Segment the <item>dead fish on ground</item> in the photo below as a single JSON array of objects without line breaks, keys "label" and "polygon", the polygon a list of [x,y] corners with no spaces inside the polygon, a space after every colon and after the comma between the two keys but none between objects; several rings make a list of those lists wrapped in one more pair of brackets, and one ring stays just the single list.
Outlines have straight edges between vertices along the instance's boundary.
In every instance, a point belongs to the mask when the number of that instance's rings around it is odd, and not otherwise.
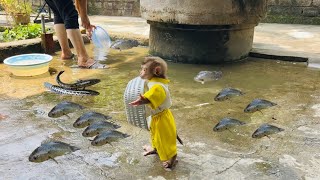
[{"label": "dead fish on ground", "polygon": [[83,128],[87,126],[88,126],[94,122],[103,121],[105,121],[109,119],[112,119],[112,117],[110,116],[95,112],[91,111],[89,112],[87,112],[82,115],[74,122],[73,127],[78,128]]},{"label": "dead fish on ground", "polygon": [[33,151],[29,157],[29,161],[34,162],[42,162],[51,159],[55,161],[57,164],[57,162],[54,158],[58,156],[65,155],[63,154],[71,153],[80,149],[80,148],[73,146],[70,145],[66,143],[58,141],[48,141],[50,142],[45,142],[41,143],[41,145]]},{"label": "dead fish on ground", "polygon": [[95,122],[89,126],[83,131],[82,135],[85,137],[92,137],[97,135],[104,131],[114,130],[119,128],[122,126],[116,125],[116,124],[105,121],[101,121],[99,122]]},{"label": "dead fish on ground", "polygon": [[252,138],[261,138],[265,136],[270,137],[267,135],[269,135],[281,132],[282,131],[284,131],[284,129],[268,124],[263,124],[252,134]]},{"label": "dead fish on ground", "polygon": [[236,119],[228,118],[223,118],[223,119],[218,122],[220,123],[217,123],[213,129],[213,131],[220,132],[228,129],[235,126],[238,126],[246,124],[246,123],[243,122]]},{"label": "dead fish on ground", "polygon": [[102,81],[99,79],[91,79],[79,80],[78,79],[76,83],[68,84],[61,81],[60,77],[64,72],[65,71],[60,71],[58,75],[56,77],[56,81],[59,85],[61,87],[65,89],[69,89],[76,90],[83,89],[83,91],[86,87],[94,85]]},{"label": "dead fish on ground", "polygon": [[66,89],[62,87],[50,84],[51,83],[46,82],[45,81],[44,86],[52,92],[54,92],[60,94],[72,95],[83,96],[95,96],[100,94],[99,92],[92,90],[80,90],[70,89]]},{"label": "dead fish on ground", "polygon": [[94,146],[101,146],[108,143],[110,144],[112,142],[120,140],[118,139],[123,139],[130,136],[130,135],[114,130],[110,130],[112,131],[105,131],[96,136],[91,143]]},{"label": "dead fish on ground", "polygon": [[231,98],[232,97],[236,96],[240,96],[244,94],[244,93],[239,90],[231,88],[226,88],[222,90],[216,95],[217,96],[213,99],[216,101],[223,101]]},{"label": "dead fish on ground", "polygon": [[137,40],[129,40],[119,39],[121,40],[116,40],[111,46],[110,48],[114,49],[123,50],[130,49],[134,47],[137,47],[139,44]]},{"label": "dead fish on ground", "polygon": [[271,102],[267,100],[261,99],[254,99],[244,110],[244,112],[251,113],[258,111],[261,111],[259,110],[263,109],[277,105],[276,103]]},{"label": "dead fish on ground", "polygon": [[222,72],[220,71],[200,71],[194,78],[195,81],[197,82],[201,82],[203,85],[205,82],[217,80],[221,78],[222,76]]},{"label": "dead fish on ground", "polygon": [[78,110],[80,110],[86,108],[78,104],[72,102],[64,101],[55,106],[48,114],[49,117],[53,118],[57,118],[70,113],[74,112]]}]

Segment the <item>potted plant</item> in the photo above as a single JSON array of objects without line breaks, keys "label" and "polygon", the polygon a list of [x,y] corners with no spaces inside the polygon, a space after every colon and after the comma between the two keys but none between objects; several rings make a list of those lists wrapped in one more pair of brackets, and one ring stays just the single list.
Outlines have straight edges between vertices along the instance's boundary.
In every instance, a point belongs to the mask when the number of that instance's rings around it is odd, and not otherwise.
[{"label": "potted plant", "polygon": [[11,16],[15,24],[28,24],[30,21],[30,15],[32,11],[32,7],[31,3],[27,2],[25,1],[27,0],[0,0],[0,4],[2,8],[3,8],[7,15]]}]

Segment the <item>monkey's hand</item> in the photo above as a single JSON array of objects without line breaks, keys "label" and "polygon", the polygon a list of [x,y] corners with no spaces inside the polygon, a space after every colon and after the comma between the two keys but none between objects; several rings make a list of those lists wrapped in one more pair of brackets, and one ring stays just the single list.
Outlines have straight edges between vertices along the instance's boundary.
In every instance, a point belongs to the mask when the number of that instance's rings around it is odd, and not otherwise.
[{"label": "monkey's hand", "polygon": [[140,97],[136,100],[132,102],[128,103],[130,104],[128,105],[137,106],[145,104],[148,104],[150,101],[149,100],[145,98],[140,94]]}]

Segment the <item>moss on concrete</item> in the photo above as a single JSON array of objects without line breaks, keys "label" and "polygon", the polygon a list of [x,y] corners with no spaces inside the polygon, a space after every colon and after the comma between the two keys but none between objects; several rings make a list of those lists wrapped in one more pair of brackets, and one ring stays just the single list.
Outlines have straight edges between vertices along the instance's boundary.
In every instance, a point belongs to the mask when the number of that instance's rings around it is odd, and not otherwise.
[{"label": "moss on concrete", "polygon": [[260,22],[267,23],[272,23],[289,24],[303,24],[316,25],[320,25],[320,17],[307,17],[301,16],[283,15],[267,15],[267,17]]}]

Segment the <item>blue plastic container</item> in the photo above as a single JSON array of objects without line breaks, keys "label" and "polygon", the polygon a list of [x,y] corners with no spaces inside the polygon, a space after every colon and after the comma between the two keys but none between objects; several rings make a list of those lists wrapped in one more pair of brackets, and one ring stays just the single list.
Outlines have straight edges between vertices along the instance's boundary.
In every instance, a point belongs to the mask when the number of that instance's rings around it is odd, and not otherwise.
[{"label": "blue plastic container", "polygon": [[111,43],[112,43],[109,35],[106,30],[105,30],[101,27],[100,26],[96,26],[96,30],[95,28],[92,34],[92,39],[94,46],[98,48],[109,49],[111,45]]}]

